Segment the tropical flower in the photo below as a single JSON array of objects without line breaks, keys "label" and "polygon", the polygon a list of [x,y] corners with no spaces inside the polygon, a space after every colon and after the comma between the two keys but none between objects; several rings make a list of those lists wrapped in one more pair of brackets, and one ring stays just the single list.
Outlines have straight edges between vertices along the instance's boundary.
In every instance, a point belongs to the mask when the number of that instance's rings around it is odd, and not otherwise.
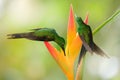
[{"label": "tropical flower", "polygon": [[[66,56],[64,56],[64,53],[61,48],[61,50],[58,50],[54,47],[48,42],[44,42],[49,51],[52,56],[56,61],[63,71],[68,79],[69,80],[74,80],[74,64],[76,59],[79,54],[80,48],[81,50],[82,42],[80,39],[78,34],[76,30],[76,27],[74,19],[74,15],[72,6],[71,5],[70,10],[68,25],[67,36],[67,41],[65,49]],[[88,22],[88,18],[86,18],[85,21],[86,24]]]}]

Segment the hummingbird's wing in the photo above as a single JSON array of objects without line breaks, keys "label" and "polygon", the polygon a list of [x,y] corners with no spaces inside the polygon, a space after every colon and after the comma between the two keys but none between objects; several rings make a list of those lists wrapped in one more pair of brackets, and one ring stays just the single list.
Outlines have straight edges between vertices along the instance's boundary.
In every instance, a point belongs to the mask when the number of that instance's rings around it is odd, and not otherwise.
[{"label": "hummingbird's wing", "polygon": [[84,37],[84,35],[80,35],[80,39],[81,39],[84,46],[86,50],[90,52],[90,53],[94,53],[93,52],[91,48],[87,42],[86,41]]},{"label": "hummingbird's wing", "polygon": [[82,46],[79,56],[78,65],[80,64],[81,60],[85,55],[87,51],[83,45]]}]

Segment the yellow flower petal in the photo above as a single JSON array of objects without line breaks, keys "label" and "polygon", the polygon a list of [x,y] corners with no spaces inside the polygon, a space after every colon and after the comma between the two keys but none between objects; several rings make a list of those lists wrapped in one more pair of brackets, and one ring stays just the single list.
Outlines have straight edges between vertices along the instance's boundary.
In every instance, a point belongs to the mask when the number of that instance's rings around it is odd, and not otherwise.
[{"label": "yellow flower petal", "polygon": [[72,42],[71,46],[69,47],[69,51],[71,59],[75,60],[76,58],[79,54],[82,44],[82,42],[78,34],[77,34],[73,41]]}]

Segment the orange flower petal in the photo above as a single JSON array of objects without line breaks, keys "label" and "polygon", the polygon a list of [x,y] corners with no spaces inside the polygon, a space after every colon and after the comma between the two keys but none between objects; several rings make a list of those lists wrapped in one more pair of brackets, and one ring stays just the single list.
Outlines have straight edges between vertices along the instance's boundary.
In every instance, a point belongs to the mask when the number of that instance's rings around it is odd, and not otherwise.
[{"label": "orange flower petal", "polygon": [[[50,43],[46,42],[44,42],[45,45],[48,49],[53,58],[54,58],[61,68],[66,75],[69,80],[73,80],[74,78],[74,73],[73,66],[73,62],[71,62],[67,56],[64,56],[63,52],[60,52],[55,49]],[[62,53],[62,54],[61,55],[61,53]]]},{"label": "orange flower petal", "polygon": [[59,53],[49,42],[45,41],[44,43],[45,45],[48,49],[50,53],[55,60],[58,58],[58,53]]},{"label": "orange flower petal", "polygon": [[[76,58],[78,55],[82,45],[82,42],[78,34],[77,35],[76,27],[74,19],[74,17],[72,5],[71,4],[70,11],[68,25],[67,38],[67,42],[65,50],[66,54],[66,56],[64,56],[64,54],[62,50],[60,51],[59,51],[55,48],[49,43],[48,42],[44,42],[49,51],[53,58],[54,58],[61,68],[66,75],[69,80],[73,80],[74,78],[74,63],[76,59]],[[86,16],[85,24],[86,23],[88,23],[88,16]]]},{"label": "orange flower petal", "polygon": [[70,46],[73,40],[76,35],[76,29],[74,20],[73,9],[72,5],[71,4],[69,17],[68,25],[67,38],[66,52],[66,56],[69,51],[67,50],[69,50],[69,46]]}]

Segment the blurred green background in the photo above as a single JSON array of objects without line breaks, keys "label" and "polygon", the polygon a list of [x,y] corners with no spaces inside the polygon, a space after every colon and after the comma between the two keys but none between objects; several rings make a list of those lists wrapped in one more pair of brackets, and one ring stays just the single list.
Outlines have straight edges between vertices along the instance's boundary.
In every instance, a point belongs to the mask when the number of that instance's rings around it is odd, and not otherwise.
[{"label": "blurred green background", "polygon": [[[38,28],[42,27],[55,28],[58,33],[65,38],[66,38],[67,26],[68,22],[69,10],[70,4],[73,4],[74,12],[75,13],[79,16],[80,16],[84,19],[87,12],[89,13],[89,26],[90,24],[92,29],[93,29],[98,26],[109,17],[116,11],[120,9],[120,0],[0,0],[0,80],[67,80],[61,69],[53,59],[44,45],[43,42],[33,41],[24,39],[14,40],[8,40],[6,35],[12,33],[16,33],[28,31],[31,29]],[[82,80],[120,80],[120,25],[120,15],[115,18],[108,24],[98,32],[94,35],[94,40],[105,52],[111,56],[111,58],[109,59],[103,58],[97,55],[93,55],[87,54],[86,59],[84,75],[84,79]]]}]

